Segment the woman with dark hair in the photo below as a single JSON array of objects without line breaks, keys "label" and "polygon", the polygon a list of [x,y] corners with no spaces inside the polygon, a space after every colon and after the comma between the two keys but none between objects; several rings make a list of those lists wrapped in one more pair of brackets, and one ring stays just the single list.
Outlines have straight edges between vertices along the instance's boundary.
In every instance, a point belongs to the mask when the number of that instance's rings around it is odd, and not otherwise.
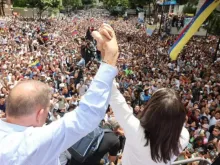
[{"label": "woman with dark hair", "polygon": [[143,165],[163,165],[167,164],[170,165],[177,157],[182,150],[188,145],[189,139],[189,134],[186,128],[183,127],[186,117],[186,113],[184,107],[178,97],[174,90],[165,88],[161,89],[154,93],[152,97],[148,102],[142,113],[139,120],[134,116],[132,111],[127,104],[124,98],[116,87],[115,84],[112,89],[112,93],[111,97],[110,104],[114,112],[116,118],[119,123],[125,131],[126,142],[122,160],[122,163],[128,165],[136,165],[134,164]]}]

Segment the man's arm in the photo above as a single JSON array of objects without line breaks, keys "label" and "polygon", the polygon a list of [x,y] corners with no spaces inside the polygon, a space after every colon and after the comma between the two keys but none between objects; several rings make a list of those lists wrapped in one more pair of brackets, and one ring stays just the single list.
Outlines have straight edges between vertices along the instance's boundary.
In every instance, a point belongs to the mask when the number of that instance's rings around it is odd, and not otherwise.
[{"label": "man's arm", "polygon": [[[108,25],[103,24],[98,32],[93,32],[93,37],[97,40],[98,48],[104,56],[103,61],[108,64],[102,64],[91,85],[87,93],[83,96],[78,108],[74,111],[67,114],[61,119],[54,122],[48,126],[42,128],[38,128],[28,127],[25,131],[20,133],[16,133],[16,139],[17,143],[13,143],[11,148],[9,149],[15,151],[14,157],[9,159],[5,158],[5,160],[12,162],[10,164],[17,162],[19,158],[19,165],[34,164],[43,165],[51,163],[58,158],[60,154],[71,146],[87,134],[94,130],[98,125],[100,121],[104,118],[105,112],[107,108],[110,97],[111,87],[112,89],[113,80],[117,73],[117,69],[115,68],[118,57],[119,56],[117,43],[115,34],[112,28]],[[14,135],[10,134],[7,140],[13,139]]]},{"label": "man's arm", "polygon": [[[62,119],[56,121],[45,127],[37,128],[28,128],[25,132],[25,136],[26,140],[19,144],[17,152],[21,151],[25,151],[28,156],[24,160],[24,164],[26,163],[27,159],[38,162],[39,165],[47,164],[51,161],[56,159],[63,152],[83,137],[92,131],[98,126],[100,122],[104,117],[106,109],[107,109],[113,80],[117,73],[117,69],[114,67],[107,64],[102,64],[89,89],[82,99],[80,103],[78,108],[74,111],[66,114]],[[19,152],[18,155],[22,155]]]}]

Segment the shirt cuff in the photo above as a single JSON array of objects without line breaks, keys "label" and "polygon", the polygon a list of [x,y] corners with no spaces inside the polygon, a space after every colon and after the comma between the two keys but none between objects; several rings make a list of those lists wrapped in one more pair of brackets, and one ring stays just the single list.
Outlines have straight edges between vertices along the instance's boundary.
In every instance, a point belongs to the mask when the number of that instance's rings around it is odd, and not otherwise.
[{"label": "shirt cuff", "polygon": [[118,71],[117,67],[113,67],[113,66],[106,63],[104,63],[102,62],[97,73],[95,77],[95,79],[99,79],[100,81],[100,79],[108,83],[112,83],[113,79],[115,78],[118,73]]}]

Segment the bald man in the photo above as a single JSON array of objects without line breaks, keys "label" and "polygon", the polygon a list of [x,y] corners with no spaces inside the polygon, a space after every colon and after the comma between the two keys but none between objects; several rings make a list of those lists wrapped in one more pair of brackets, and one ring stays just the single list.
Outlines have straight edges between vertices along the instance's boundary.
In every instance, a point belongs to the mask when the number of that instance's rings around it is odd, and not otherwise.
[{"label": "bald man", "polygon": [[99,50],[102,52],[104,62],[100,67],[89,89],[80,102],[79,106],[76,110],[66,114],[63,118],[56,121],[47,126],[42,127],[44,124],[51,106],[50,104],[51,94],[48,86],[38,81],[27,81],[21,82],[11,90],[7,99],[6,108],[6,119],[0,120],[0,165],[60,165],[58,156],[80,139],[95,129],[104,117],[109,101],[111,88],[112,86],[113,80],[117,73],[117,70],[115,66],[118,58],[118,48],[115,34],[112,28],[107,25],[102,25],[99,32],[94,32],[93,36],[97,41]]}]

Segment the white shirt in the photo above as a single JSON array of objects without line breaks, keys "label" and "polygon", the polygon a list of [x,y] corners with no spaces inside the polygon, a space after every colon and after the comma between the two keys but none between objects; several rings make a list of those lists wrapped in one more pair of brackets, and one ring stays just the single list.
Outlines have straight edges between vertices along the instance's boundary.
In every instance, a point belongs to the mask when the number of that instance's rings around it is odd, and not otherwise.
[{"label": "white shirt", "polygon": [[90,88],[81,100],[79,106],[74,111],[67,113],[64,117],[59,120],[53,122],[49,125],[44,127],[25,127],[13,124],[8,123],[0,119],[0,165],[59,165],[59,155],[70,147],[80,139],[96,128],[104,117],[109,102],[112,84],[113,80],[117,73],[117,69],[107,64],[102,64],[92,83]]},{"label": "white shirt", "polygon": [[112,117],[107,115],[109,114],[106,114],[104,118],[105,122],[108,122],[111,118]]},{"label": "white shirt", "polygon": [[202,117],[203,116],[204,116],[208,118],[209,121],[211,116],[210,115],[206,115],[206,113],[203,113]]},{"label": "white shirt", "polygon": [[212,117],[209,122],[209,126],[215,125],[217,121],[215,117]]},{"label": "white shirt", "polygon": [[[110,100],[110,104],[115,115],[116,119],[124,130],[125,134],[126,140],[124,151],[122,159],[122,164],[127,165],[165,165],[165,163],[161,162],[162,163],[157,163],[152,160],[151,155],[150,147],[149,146],[145,146],[146,142],[144,130],[140,124],[140,121],[133,114],[133,113],[127,104],[124,97],[121,94],[117,88],[113,85],[111,98]],[[180,137],[180,142],[182,150],[188,145],[189,141],[189,134],[186,128],[183,128]],[[172,157],[171,162],[173,162],[176,158],[176,157]],[[168,164],[171,165],[170,161]]]},{"label": "white shirt", "polygon": [[86,93],[87,87],[87,86],[83,84],[84,85],[78,84],[77,84],[76,88],[79,92],[79,95],[82,96]]}]

